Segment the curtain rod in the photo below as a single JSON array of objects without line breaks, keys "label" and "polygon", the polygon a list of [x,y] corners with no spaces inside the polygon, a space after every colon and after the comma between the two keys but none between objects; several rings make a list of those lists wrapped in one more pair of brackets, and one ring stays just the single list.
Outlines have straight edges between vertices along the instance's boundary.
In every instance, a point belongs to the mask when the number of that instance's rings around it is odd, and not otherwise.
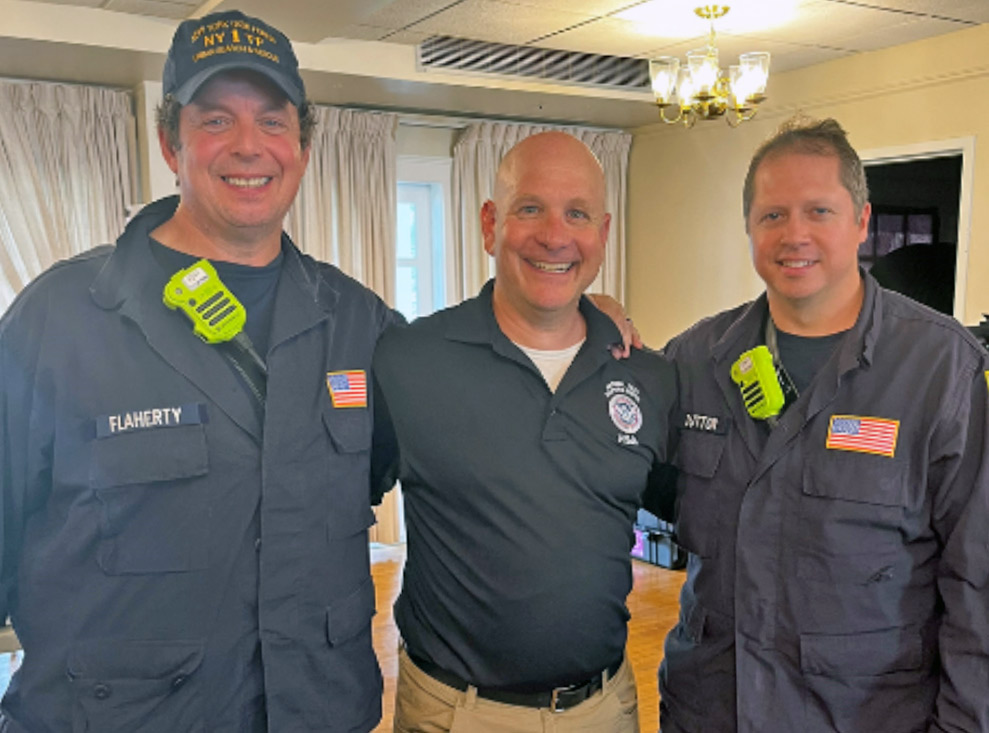
[{"label": "curtain rod", "polygon": [[458,130],[479,122],[499,122],[513,124],[527,124],[560,127],[572,127],[599,132],[626,132],[620,128],[591,125],[564,120],[499,117],[467,114],[450,115],[441,111],[418,110],[403,108],[376,107],[364,105],[330,105],[331,106],[373,112],[387,112],[397,114],[400,124],[411,126]]},{"label": "curtain rod", "polygon": [[486,117],[481,116],[473,117],[454,116],[412,112],[398,112],[400,124],[419,127],[428,127],[452,129],[462,129],[471,124],[482,122],[498,122],[512,124],[527,124],[560,127],[572,127],[599,132],[625,132],[621,129],[597,126],[567,121],[539,119],[525,119]]},{"label": "curtain rod", "polygon": [[77,86],[96,88],[132,93],[133,87],[122,86],[102,83],[45,79],[29,79],[0,76],[0,82],[16,84],[43,84]]}]

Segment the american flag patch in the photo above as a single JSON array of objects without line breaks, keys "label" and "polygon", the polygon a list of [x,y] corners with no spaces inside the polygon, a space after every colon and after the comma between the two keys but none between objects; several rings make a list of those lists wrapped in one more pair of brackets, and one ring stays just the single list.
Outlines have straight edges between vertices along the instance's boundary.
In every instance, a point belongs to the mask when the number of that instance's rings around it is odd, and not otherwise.
[{"label": "american flag patch", "polygon": [[327,373],[327,384],[334,408],[349,407],[367,407],[367,378],[364,370],[349,370]]},{"label": "american flag patch", "polygon": [[868,453],[893,457],[897,440],[899,425],[899,420],[846,415],[833,415],[831,419],[826,444],[826,448]]}]

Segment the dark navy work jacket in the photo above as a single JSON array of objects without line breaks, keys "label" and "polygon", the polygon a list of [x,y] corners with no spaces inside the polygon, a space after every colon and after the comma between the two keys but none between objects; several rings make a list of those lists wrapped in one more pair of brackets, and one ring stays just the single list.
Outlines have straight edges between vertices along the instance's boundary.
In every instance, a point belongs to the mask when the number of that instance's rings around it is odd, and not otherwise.
[{"label": "dark navy work jacket", "polygon": [[679,623],[668,636],[660,679],[663,733],[892,733],[989,731],[989,429],[989,356],[960,324],[880,286],[865,273],[865,300],[856,324],[841,339],[810,385],[772,428],[749,417],[729,371],[740,354],[762,342],[767,306],[765,298],[698,323],[667,348],[677,367],[682,418],[676,463],[680,471],[677,502],[677,539],[690,553]]},{"label": "dark navy work jacket", "polygon": [[0,617],[9,614],[26,654],[1,707],[12,731],[126,733],[368,731],[380,718],[381,678],[371,644],[370,621],[376,607],[368,557],[370,447],[372,440],[370,389],[363,405],[334,408],[326,376],[336,371],[366,377],[377,336],[395,317],[375,295],[335,269],[305,256],[283,235],[284,260],[273,308],[268,364],[267,405],[263,412],[218,349],[199,340],[184,317],[161,304],[167,276],[150,253],[148,233],[173,214],[176,199],[166,199],[146,207],[117,242],[53,267],[24,290],[0,323],[0,507],[3,531]]}]

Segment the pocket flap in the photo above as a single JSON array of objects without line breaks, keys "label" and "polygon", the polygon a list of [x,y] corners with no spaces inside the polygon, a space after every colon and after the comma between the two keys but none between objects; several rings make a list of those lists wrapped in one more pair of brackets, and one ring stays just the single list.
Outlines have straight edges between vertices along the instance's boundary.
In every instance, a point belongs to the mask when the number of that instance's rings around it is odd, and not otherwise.
[{"label": "pocket flap", "polygon": [[343,453],[352,453],[370,450],[372,435],[372,417],[370,411],[365,408],[336,408],[328,404],[324,409],[322,416],[324,424],[336,449]]},{"label": "pocket flap", "polygon": [[712,433],[699,433],[691,431],[682,431],[680,437],[674,460],[675,465],[681,472],[705,478],[712,478],[715,474],[720,463],[725,446],[726,440],[725,436]]},{"label": "pocket flap", "polygon": [[163,429],[134,431],[96,440],[90,475],[90,487],[98,489],[135,484],[144,484],[207,475],[209,463],[205,431],[203,425],[185,425]]},{"label": "pocket flap", "polygon": [[821,453],[806,463],[802,488],[804,495],[842,500],[879,506],[900,507],[905,506],[907,489],[910,483],[904,480],[905,465],[888,458],[869,454],[834,451],[817,451]]},{"label": "pocket flap", "polygon": [[800,635],[801,668],[804,673],[839,678],[862,676],[872,676],[899,671],[919,669],[923,663],[923,640],[917,628],[894,628],[880,631],[839,635]]},{"label": "pocket flap", "polygon": [[77,643],[70,651],[67,672],[71,679],[167,679],[171,682],[178,678],[184,679],[194,672],[203,661],[204,643],[198,640],[162,641],[127,641],[99,639]]},{"label": "pocket flap", "polygon": [[331,646],[335,646],[357,635],[368,627],[376,611],[375,596],[373,581],[369,576],[355,591],[327,608],[327,637]]}]

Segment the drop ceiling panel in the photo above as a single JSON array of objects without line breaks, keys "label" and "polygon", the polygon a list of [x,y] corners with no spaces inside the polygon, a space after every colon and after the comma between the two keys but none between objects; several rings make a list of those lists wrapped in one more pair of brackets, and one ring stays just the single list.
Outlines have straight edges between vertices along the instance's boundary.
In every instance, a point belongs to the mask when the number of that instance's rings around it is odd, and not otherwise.
[{"label": "drop ceiling panel", "polygon": [[466,0],[412,26],[408,30],[441,35],[448,35],[511,44],[524,44],[541,37],[591,20],[591,16],[543,8],[525,7],[495,0]]},{"label": "drop ceiling panel", "polygon": [[400,29],[419,21],[444,9],[458,4],[462,0],[393,0],[393,1],[369,14],[362,20],[364,24],[395,29]]},{"label": "drop ceiling panel", "polygon": [[333,0],[329,2],[314,2],[310,0],[277,0],[276,4],[268,0],[223,0],[215,10],[240,10],[246,14],[262,18],[276,27],[293,40],[315,43],[329,36],[338,35],[341,29],[353,24],[365,24],[370,15],[388,5],[391,0]]},{"label": "drop ceiling panel", "polygon": [[977,23],[989,22],[989,2],[985,0],[858,0],[860,4],[869,6],[908,11],[937,17],[961,20]]},{"label": "drop ceiling panel", "polygon": [[892,24],[884,28],[864,33],[847,36],[840,41],[841,47],[853,51],[861,52],[875,50],[929,37],[959,30],[969,27],[956,21],[914,16],[910,20],[897,24]]},{"label": "drop ceiling panel", "polygon": [[754,37],[806,45],[815,45],[842,48],[842,39],[855,35],[881,31],[892,23],[901,23],[904,19],[902,14],[856,5],[839,4],[828,0],[816,0],[802,6],[798,16],[785,25],[763,31],[752,31],[748,34]]},{"label": "drop ceiling panel", "polygon": [[113,11],[180,20],[187,18],[194,12],[199,3],[165,2],[161,0],[109,0],[105,5],[105,9]]},{"label": "drop ceiling panel", "polygon": [[663,36],[659,33],[644,32],[642,25],[609,17],[593,21],[539,40],[535,45],[548,48],[620,56],[648,56],[655,49],[682,42],[683,38]]},{"label": "drop ceiling panel", "polygon": [[639,4],[642,0],[503,0],[508,3],[535,8],[565,11],[592,16],[605,16],[623,9]]}]

